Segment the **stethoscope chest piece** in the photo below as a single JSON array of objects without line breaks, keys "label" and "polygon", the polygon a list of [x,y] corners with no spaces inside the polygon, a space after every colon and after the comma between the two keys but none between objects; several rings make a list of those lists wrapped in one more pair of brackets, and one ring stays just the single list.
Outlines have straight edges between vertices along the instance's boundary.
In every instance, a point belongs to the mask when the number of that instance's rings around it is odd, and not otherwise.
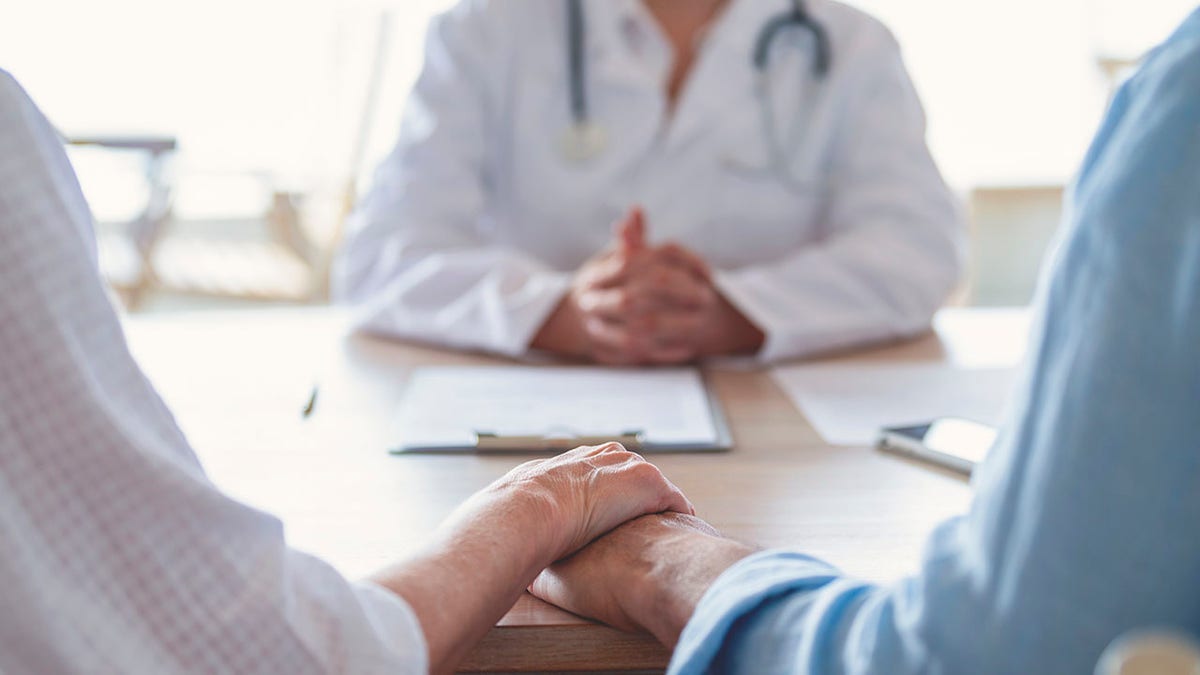
[{"label": "stethoscope chest piece", "polygon": [[599,125],[589,122],[580,122],[571,125],[563,134],[562,143],[563,156],[569,161],[576,163],[584,163],[594,159],[603,153],[607,144],[607,134],[604,128]]}]

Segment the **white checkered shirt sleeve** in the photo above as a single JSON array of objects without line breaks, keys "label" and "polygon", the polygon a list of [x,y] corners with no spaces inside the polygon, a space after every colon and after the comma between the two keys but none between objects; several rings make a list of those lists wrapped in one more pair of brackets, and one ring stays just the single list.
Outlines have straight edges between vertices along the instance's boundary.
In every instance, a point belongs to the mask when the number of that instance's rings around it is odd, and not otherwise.
[{"label": "white checkered shirt sleeve", "polygon": [[90,214],[56,133],[15,81],[0,70],[0,673],[415,673],[427,670],[425,643],[416,617],[402,600],[376,586],[350,583],[324,562],[288,548],[280,521],[224,496],[209,482],[170,414],[129,354],[119,323],[99,281]]}]

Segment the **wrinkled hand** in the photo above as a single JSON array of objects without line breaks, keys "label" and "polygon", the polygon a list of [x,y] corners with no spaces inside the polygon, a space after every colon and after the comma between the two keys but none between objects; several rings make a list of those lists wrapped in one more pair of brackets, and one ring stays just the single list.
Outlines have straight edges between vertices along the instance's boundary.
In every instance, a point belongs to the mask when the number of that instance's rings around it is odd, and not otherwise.
[{"label": "wrinkled hand", "polygon": [[543,566],[570,554],[602,534],[631,519],[644,515],[664,512],[695,513],[692,504],[655,466],[616,442],[597,446],[584,446],[551,458],[534,460],[520,465],[464,505],[463,510],[504,509],[513,521],[529,523],[519,531],[534,534],[532,542],[543,552]]},{"label": "wrinkled hand", "polygon": [[581,448],[563,454],[522,464],[466,501],[437,530],[427,543],[407,558],[372,576],[372,580],[404,598],[420,621],[426,639],[431,672],[453,672],[459,661],[487,632],[543,569],[629,519],[660,512],[693,513],[692,505],[658,469],[616,443]]},{"label": "wrinkled hand", "polygon": [[575,554],[543,571],[529,588],[534,595],[579,615],[590,617],[624,630],[648,630],[668,646],[673,646],[708,586],[730,565],[753,552],[751,548],[723,537],[704,521],[691,515],[671,513],[641,517],[617,528]]},{"label": "wrinkled hand", "polygon": [[[635,208],[617,227],[615,246],[588,261],[577,274],[570,292],[534,342],[534,346],[569,352],[603,363],[616,365],[684,363],[708,355],[756,349],[762,343],[762,334],[716,290],[707,264],[698,255],[675,243],[651,248],[645,241],[646,224],[642,211]],[[572,348],[560,348],[569,342]]]}]

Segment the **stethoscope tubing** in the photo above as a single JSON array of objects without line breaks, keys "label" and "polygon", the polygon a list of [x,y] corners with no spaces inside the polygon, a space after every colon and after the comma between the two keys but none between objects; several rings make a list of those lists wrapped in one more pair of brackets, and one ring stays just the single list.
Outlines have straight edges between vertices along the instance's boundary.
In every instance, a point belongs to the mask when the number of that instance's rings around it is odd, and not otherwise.
[{"label": "stethoscope tubing", "polygon": [[[824,26],[810,14],[804,0],[791,0],[791,9],[771,18],[758,33],[751,57],[752,66],[758,71],[760,86],[759,96],[765,109],[770,107],[769,94],[761,90],[768,77],[771,47],[778,35],[792,27],[809,31],[813,38],[814,48],[812,72],[814,80],[821,81],[826,77],[832,66],[832,51],[829,36]],[[567,0],[567,45],[570,110],[575,138],[583,138],[599,133],[600,128],[592,122],[587,89],[588,78],[586,52],[587,28],[583,0]],[[774,147],[783,139],[774,138],[771,144],[775,163],[782,163],[789,149]],[[763,120],[769,136],[776,136],[774,114],[764,109]],[[589,153],[582,150],[574,154],[584,155]]]},{"label": "stethoscope tubing", "polygon": [[586,42],[586,19],[581,0],[568,0],[567,24],[571,114],[573,123],[578,126],[589,123],[589,108],[587,98],[587,65],[585,56]]}]

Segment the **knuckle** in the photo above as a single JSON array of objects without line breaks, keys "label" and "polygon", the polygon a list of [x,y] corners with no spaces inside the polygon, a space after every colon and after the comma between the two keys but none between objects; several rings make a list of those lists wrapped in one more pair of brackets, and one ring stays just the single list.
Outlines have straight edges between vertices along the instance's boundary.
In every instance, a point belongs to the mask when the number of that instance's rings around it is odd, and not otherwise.
[{"label": "knuckle", "polygon": [[656,481],[662,477],[662,475],[658,468],[652,464],[638,458],[638,460],[634,460],[628,468],[628,471],[635,477],[641,480],[652,481]]}]

